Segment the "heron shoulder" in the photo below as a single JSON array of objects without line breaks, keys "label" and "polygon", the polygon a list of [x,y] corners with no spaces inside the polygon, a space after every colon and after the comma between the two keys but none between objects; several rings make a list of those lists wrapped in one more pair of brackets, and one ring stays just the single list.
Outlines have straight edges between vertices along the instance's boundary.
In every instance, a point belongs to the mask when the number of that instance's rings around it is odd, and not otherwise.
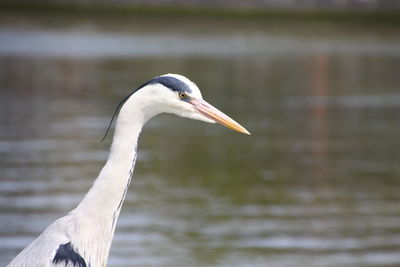
[{"label": "heron shoulder", "polygon": [[52,263],[57,264],[65,264],[65,266],[82,267],[87,267],[86,263],[82,256],[76,251],[74,249],[71,244],[71,242],[69,242],[65,244],[61,244],[58,248],[54,257],[52,261]]},{"label": "heron shoulder", "polygon": [[52,263],[54,257],[60,244],[64,244],[69,242],[69,238],[70,226],[71,225],[69,215],[58,219],[52,224],[40,235],[30,244],[24,249],[9,263],[8,267],[48,266],[63,266]]}]

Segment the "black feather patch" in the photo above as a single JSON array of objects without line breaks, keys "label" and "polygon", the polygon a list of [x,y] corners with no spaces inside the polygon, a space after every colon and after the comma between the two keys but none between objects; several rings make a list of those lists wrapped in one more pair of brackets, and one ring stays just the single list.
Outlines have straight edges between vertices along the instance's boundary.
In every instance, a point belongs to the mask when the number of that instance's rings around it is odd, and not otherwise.
[{"label": "black feather patch", "polygon": [[52,263],[56,264],[60,263],[65,262],[65,265],[68,265],[70,263],[75,267],[87,267],[85,260],[76,252],[74,250],[71,245],[71,242],[68,243],[60,245],[58,249],[57,250],[56,254],[52,261]]}]

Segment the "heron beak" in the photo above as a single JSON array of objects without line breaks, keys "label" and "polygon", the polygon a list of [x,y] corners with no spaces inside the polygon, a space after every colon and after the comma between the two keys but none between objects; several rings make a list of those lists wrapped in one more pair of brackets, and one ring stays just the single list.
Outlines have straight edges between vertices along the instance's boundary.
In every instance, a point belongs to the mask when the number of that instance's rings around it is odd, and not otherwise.
[{"label": "heron beak", "polygon": [[208,103],[204,100],[199,98],[191,98],[191,99],[187,101],[191,104],[192,104],[196,111],[208,118],[226,127],[239,132],[242,133],[250,135],[250,133],[242,126],[231,118]]}]

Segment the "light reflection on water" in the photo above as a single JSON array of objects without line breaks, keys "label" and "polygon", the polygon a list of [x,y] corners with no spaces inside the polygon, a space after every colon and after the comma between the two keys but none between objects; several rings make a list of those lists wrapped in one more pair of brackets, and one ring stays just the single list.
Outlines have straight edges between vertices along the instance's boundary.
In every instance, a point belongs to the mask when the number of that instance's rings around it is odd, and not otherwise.
[{"label": "light reflection on water", "polygon": [[166,33],[150,34],[133,34],[99,33],[75,31],[67,32],[39,31],[18,31],[5,29],[0,32],[0,37],[3,41],[0,47],[0,54],[19,56],[24,55],[46,57],[55,57],[104,58],[137,57],[141,56],[153,58],[169,56],[178,57],[209,56],[228,57],[240,55],[248,55],[259,56],[259,54],[272,56],[276,53],[294,53],[298,54],[319,53],[336,53],[357,55],[358,54],[387,54],[400,55],[400,49],[396,43],[383,42],[379,40],[371,40],[360,47],[360,41],[349,38],[335,41],[323,39],[315,40],[311,43],[307,40],[303,40],[292,36],[276,36],[264,35],[259,33],[204,35],[187,35]]},{"label": "light reflection on water", "polygon": [[[354,38],[348,35],[336,36],[337,29],[327,25],[322,38],[317,34],[305,37],[302,33],[282,28],[283,37],[262,28],[254,29],[251,35],[239,31],[197,36],[195,32],[170,35],[155,31],[144,36],[140,33],[81,32],[72,34],[68,29],[30,29],[15,31],[8,26],[0,31],[0,38],[9,41],[0,43],[1,128],[0,135],[0,265],[4,265],[50,223],[74,207],[91,185],[107,156],[110,136],[104,143],[100,141],[116,103],[133,88],[149,78],[167,72],[182,73],[192,78],[200,87],[206,99],[234,117],[253,133],[250,137],[239,135],[217,126],[180,119],[165,115],[153,120],[146,126],[139,146],[140,152],[133,185],[128,193],[117,229],[109,261],[109,266],[266,266],[395,266],[400,264],[400,212],[398,208],[400,187],[399,146],[398,137],[400,132],[399,55],[400,40],[391,38],[376,38],[373,32]],[[54,47],[45,46],[50,39]]]}]

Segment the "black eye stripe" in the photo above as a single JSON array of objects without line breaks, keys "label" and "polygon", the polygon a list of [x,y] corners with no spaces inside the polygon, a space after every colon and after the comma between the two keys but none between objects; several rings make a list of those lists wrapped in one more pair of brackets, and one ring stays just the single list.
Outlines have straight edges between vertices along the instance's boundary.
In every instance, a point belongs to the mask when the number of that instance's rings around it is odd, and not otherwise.
[{"label": "black eye stripe", "polygon": [[156,77],[144,84],[137,89],[139,89],[148,85],[158,83],[163,85],[173,91],[189,93],[193,92],[192,91],[188,85],[180,80],[176,78],[169,76],[159,76],[161,77]]}]

